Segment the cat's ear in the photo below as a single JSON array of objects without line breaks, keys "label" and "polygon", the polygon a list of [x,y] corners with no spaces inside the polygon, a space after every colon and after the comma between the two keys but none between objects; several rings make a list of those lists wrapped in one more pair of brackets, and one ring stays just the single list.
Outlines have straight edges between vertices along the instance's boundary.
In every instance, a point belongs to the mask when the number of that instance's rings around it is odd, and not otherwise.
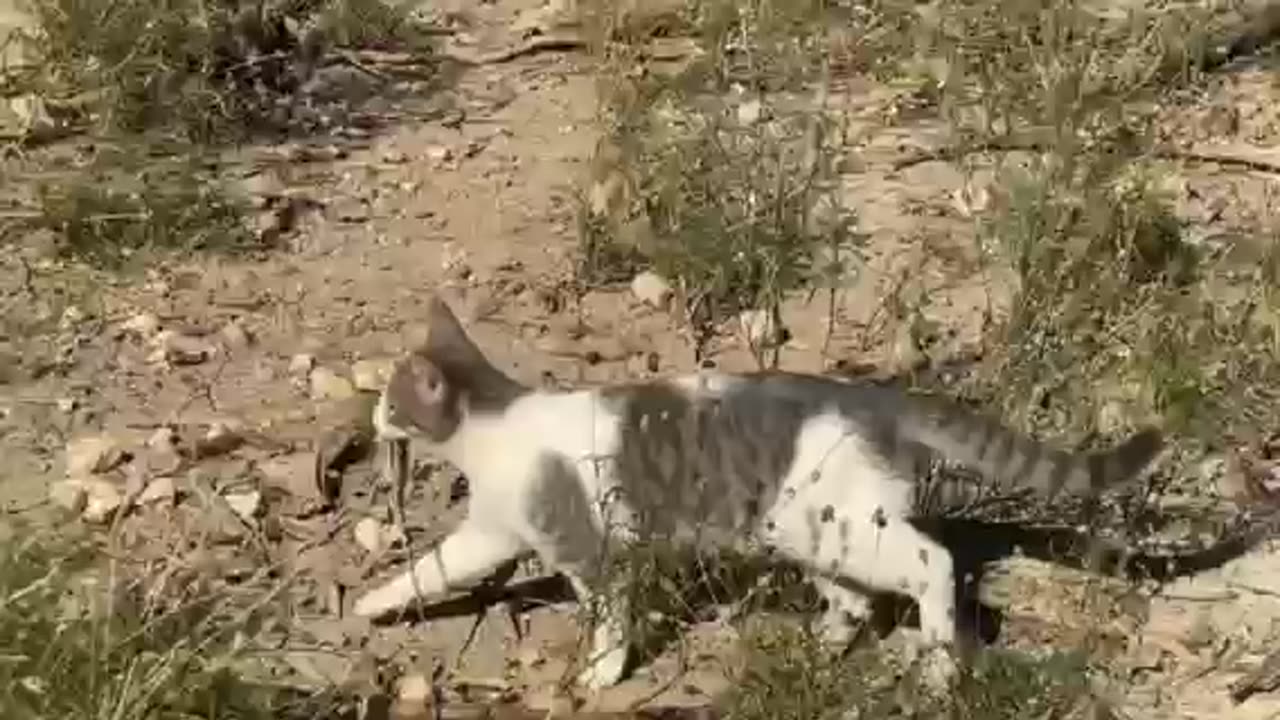
[{"label": "cat's ear", "polygon": [[411,402],[415,405],[427,408],[439,407],[449,396],[447,378],[439,367],[429,359],[414,352],[406,358],[403,368],[410,378]]},{"label": "cat's ear", "polygon": [[425,333],[411,341],[418,353],[434,358],[445,365],[466,365],[485,366],[489,364],[483,354],[470,338],[455,313],[439,294],[432,293],[427,301]]},{"label": "cat's ear", "polygon": [[456,395],[451,388],[449,379],[440,366],[420,353],[409,353],[396,366],[385,391],[391,424],[404,429],[413,427],[433,439],[442,440],[451,435],[456,429],[458,418]]}]

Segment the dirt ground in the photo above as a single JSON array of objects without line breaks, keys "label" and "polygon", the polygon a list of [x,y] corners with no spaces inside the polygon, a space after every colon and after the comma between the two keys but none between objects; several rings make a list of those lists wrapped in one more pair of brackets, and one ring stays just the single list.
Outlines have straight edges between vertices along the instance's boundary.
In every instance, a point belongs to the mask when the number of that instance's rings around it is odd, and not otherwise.
[{"label": "dirt ground", "polygon": [[[442,663],[453,692],[518,698],[533,708],[548,707],[575,635],[572,601],[525,609],[514,622],[502,603],[486,611],[473,638],[471,613],[379,628],[341,613],[364,589],[404,567],[404,550],[374,559],[353,536],[361,517],[387,520],[387,494],[368,459],[347,470],[337,510],[299,510],[320,429],[344,423],[342,399],[351,386],[324,376],[326,369],[347,377],[358,360],[382,361],[408,347],[429,291],[442,290],[494,362],[525,383],[591,384],[692,369],[693,349],[673,318],[641,302],[624,287],[591,291],[579,301],[569,292],[576,242],[573,192],[588,183],[596,92],[588,56],[574,51],[549,51],[468,69],[434,101],[449,111],[400,119],[368,137],[308,141],[313,161],[296,146],[246,148],[233,168],[253,194],[311,200],[285,250],[254,261],[207,257],[151,269],[143,281],[120,283],[64,268],[39,255],[39,243],[0,261],[6,316],[49,319],[49,334],[6,337],[0,356],[0,499],[10,514],[44,513],[50,489],[65,476],[68,441],[106,431],[141,454],[113,472],[125,484],[142,464],[143,485],[166,473],[156,431],[169,427],[204,432],[215,423],[264,439],[207,458],[177,475],[179,501],[144,504],[122,525],[141,561],[175,555],[227,578],[251,572],[260,535],[268,556],[298,575],[291,626],[277,654],[297,682],[360,687],[388,666],[427,675]],[[966,176],[948,161],[924,162],[896,171],[893,163],[940,142],[941,128],[922,122],[881,123],[890,92],[864,83],[845,87],[840,97],[859,127],[844,188],[869,240],[871,265],[840,294],[832,336],[825,296],[791,298],[782,310],[792,337],[781,354],[784,369],[826,371],[838,363],[883,365],[904,361],[883,308],[889,289],[905,276],[945,335],[936,352],[958,354],[976,342],[985,309],[1001,305],[1001,279],[980,274],[971,260],[974,228],[957,201]],[[1280,718],[1280,697],[1262,694],[1233,706],[1226,689],[1269,652],[1280,610],[1280,563],[1261,548],[1219,569],[1154,590],[1106,593],[1116,604],[1101,608],[1085,597],[1104,582],[1032,561],[1013,562],[1007,638],[1019,645],[1072,644],[1074,630],[1105,613],[1131,670],[1117,697],[1132,718]],[[1218,74],[1212,86],[1168,110],[1167,133],[1188,149],[1223,159],[1173,164],[1181,214],[1204,241],[1272,223],[1278,173],[1235,161],[1280,162],[1280,95],[1273,68],[1246,66]],[[627,682],[591,701],[600,710],[635,704],[701,706],[724,689],[734,661],[734,631],[710,620]],[[420,458],[409,504],[412,545],[419,553],[446,532],[464,508],[451,498],[455,477]],[[455,8],[473,22],[470,38],[480,50],[518,44],[517,18],[541,8],[534,0],[499,0]],[[207,357],[167,364],[149,358],[162,329],[205,343]],[[720,368],[754,367],[743,343],[727,325],[713,356]],[[248,523],[225,511],[256,490],[263,509]],[[1129,612],[1120,595],[1138,596],[1141,612]]]}]

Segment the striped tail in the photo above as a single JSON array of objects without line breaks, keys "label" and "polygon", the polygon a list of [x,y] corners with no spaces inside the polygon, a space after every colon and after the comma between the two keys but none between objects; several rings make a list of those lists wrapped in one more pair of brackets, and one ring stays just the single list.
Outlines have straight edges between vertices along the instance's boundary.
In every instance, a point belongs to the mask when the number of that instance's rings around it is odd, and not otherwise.
[{"label": "striped tail", "polygon": [[1109,450],[1084,454],[1068,452],[1027,437],[990,418],[976,414],[956,404],[916,396],[909,401],[913,411],[905,414],[899,429],[902,435],[931,448],[947,459],[967,466],[1007,489],[1026,487],[1049,500],[1064,491],[1070,495],[1093,495],[1107,488],[1134,480],[1163,449],[1163,439],[1159,430],[1152,427],[1145,428]]}]

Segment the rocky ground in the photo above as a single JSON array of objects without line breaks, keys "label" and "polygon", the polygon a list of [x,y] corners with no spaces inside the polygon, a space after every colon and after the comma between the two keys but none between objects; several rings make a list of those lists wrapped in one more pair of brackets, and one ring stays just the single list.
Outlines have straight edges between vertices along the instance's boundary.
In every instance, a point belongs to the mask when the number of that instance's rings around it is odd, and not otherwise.
[{"label": "rocky ground", "polygon": [[[468,67],[422,111],[389,106],[386,129],[242,150],[232,167],[261,210],[263,227],[283,230],[289,249],[253,260],[200,258],[149,269],[144,280],[121,282],[66,267],[41,254],[40,237],[0,260],[0,289],[10,330],[0,355],[0,495],[7,514],[28,516],[71,507],[88,523],[110,524],[138,566],[177,564],[235,585],[270,583],[257,572],[268,565],[287,578],[290,620],[274,652],[276,670],[298,684],[375,686],[389,675],[437,679],[455,701],[498,698],[548,708],[574,641],[573,603],[553,596],[512,616],[505,605],[376,629],[342,612],[363,589],[403,567],[407,550],[389,534],[388,497],[368,459],[345,468],[338,497],[330,498],[315,466],[360,437],[358,418],[387,361],[411,342],[428,291],[443,290],[490,358],[525,383],[590,384],[691,369],[693,349],[675,319],[624,286],[574,294],[575,189],[591,186],[596,98],[590,57],[571,46]],[[862,82],[843,88],[840,99],[856,124],[844,190],[869,238],[871,265],[839,295],[833,327],[825,297],[789,299],[782,312],[792,337],[781,353],[783,368],[822,372],[838,365],[913,363],[916,350],[899,342],[884,299],[904,284],[947,335],[934,351],[955,354],[975,342],[985,309],[1004,301],[999,279],[980,272],[966,255],[974,234],[966,176],[946,161],[900,162],[939,142],[941,130],[925,122],[882,123],[891,92]],[[1260,693],[1235,706],[1229,691],[1271,651],[1280,609],[1280,562],[1265,543],[1226,565],[1158,588],[1133,589],[1035,561],[1009,562],[1008,641],[1025,647],[1075,643],[1080,627],[1102,624],[1128,674],[1110,688],[1133,718],[1266,718],[1280,716],[1280,695]],[[1280,96],[1271,67],[1247,66],[1220,73],[1209,88],[1168,109],[1168,131],[1185,149],[1218,159],[1170,163],[1181,214],[1204,239],[1273,225],[1280,156]],[[700,707],[725,688],[735,661],[735,630],[709,619],[631,680],[593,700],[591,709],[622,709],[635,704]],[[521,33],[551,16],[533,0],[456,4],[469,29],[452,40],[459,53],[497,53],[526,41]],[[419,553],[446,532],[461,511],[459,479],[421,459],[409,505],[411,546]],[[753,367],[740,332],[729,324],[713,357],[722,368]],[[20,172],[24,157],[6,161]]]}]

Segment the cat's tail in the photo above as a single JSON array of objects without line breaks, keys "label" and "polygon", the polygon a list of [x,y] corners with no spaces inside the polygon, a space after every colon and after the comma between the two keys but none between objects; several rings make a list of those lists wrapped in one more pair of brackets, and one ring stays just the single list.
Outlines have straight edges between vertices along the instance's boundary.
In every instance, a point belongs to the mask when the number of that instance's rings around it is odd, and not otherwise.
[{"label": "cat's tail", "polygon": [[1011,489],[1025,487],[1047,498],[1051,498],[1064,491],[1070,495],[1089,495],[1136,479],[1163,448],[1162,433],[1154,427],[1142,429],[1112,449],[1090,453],[1071,453],[1027,437],[990,418],[973,413],[959,407],[919,398],[913,404],[916,412],[907,413],[900,428],[902,434],[933,449],[946,458],[974,469],[1001,486]]}]

